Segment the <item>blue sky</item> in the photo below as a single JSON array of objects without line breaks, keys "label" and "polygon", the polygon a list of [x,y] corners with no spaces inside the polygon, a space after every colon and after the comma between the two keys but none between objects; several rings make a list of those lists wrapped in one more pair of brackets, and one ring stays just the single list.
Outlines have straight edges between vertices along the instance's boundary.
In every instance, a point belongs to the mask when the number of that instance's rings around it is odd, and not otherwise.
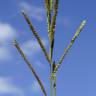
[{"label": "blue sky", "polygon": [[[0,96],[42,96],[41,90],[39,88],[38,84],[25,63],[16,49],[12,44],[12,40],[15,38],[19,41],[20,45],[24,51],[32,65],[36,70],[36,71],[42,80],[49,96],[49,68],[48,63],[45,58],[36,40],[30,30],[26,22],[20,12],[23,8],[24,9],[30,18],[35,27],[43,41],[43,42],[46,47],[47,51],[49,50],[48,44],[49,44],[47,33],[46,14],[43,0],[0,0]],[[79,37],[74,44],[66,58],[62,64],[57,74],[58,79],[57,80],[57,96],[96,96],[96,58],[95,60],[96,54],[96,43],[95,45],[96,37],[96,16],[95,12],[96,2],[95,0],[71,0],[73,1],[67,0],[60,0],[59,7],[59,13],[57,19],[57,23],[55,37],[54,60],[58,61],[63,52],[64,48],[68,45],[71,39],[82,20],[87,20],[87,23],[84,29],[81,33]]]}]

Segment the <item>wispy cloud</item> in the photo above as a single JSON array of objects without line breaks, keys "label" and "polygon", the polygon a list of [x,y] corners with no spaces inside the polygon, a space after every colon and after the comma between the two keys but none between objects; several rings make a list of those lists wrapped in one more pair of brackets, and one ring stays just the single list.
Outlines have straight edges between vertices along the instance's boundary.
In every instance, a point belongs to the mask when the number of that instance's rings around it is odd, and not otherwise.
[{"label": "wispy cloud", "polygon": [[[42,51],[41,50],[41,49],[37,41],[35,40],[29,40],[27,41],[22,44],[22,48],[26,55],[30,56],[31,55],[32,56],[38,52]],[[45,46],[47,46],[47,41],[48,40],[44,39],[42,40]]]},{"label": "wispy cloud", "polygon": [[33,91],[32,92],[36,93],[40,92],[40,87],[37,81],[35,80],[34,80],[31,85],[31,88],[29,88]]},{"label": "wispy cloud", "polygon": [[21,10],[23,10],[31,17],[37,20],[42,21],[44,16],[44,9],[40,7],[32,5],[30,5],[30,4],[25,2],[21,2],[19,6]]},{"label": "wispy cloud", "polygon": [[[43,95],[42,94],[40,86],[36,80],[33,80],[33,81],[29,86],[28,88],[31,93],[39,96],[39,95]],[[46,84],[43,80],[43,83],[46,89],[48,86],[47,85],[47,81]]]},{"label": "wispy cloud", "polygon": [[6,77],[0,77],[0,94],[3,95],[5,94],[8,95],[6,94],[10,95],[23,96],[24,96],[23,93],[23,91],[15,85],[13,84],[11,79]]},{"label": "wispy cloud", "polygon": [[15,39],[16,35],[16,31],[15,28],[14,28],[8,23],[4,23],[0,22],[0,61],[6,61],[11,59],[12,55],[8,47],[9,46],[5,46],[10,44],[8,43],[12,44],[11,43],[14,37]]},{"label": "wispy cloud", "polygon": [[4,23],[0,22],[0,43],[3,42],[5,42],[13,39],[16,35],[15,31],[16,33],[16,30],[8,23]]},{"label": "wispy cloud", "polygon": [[4,47],[0,47],[0,61],[7,61],[11,59],[12,57],[12,55],[8,48]]}]

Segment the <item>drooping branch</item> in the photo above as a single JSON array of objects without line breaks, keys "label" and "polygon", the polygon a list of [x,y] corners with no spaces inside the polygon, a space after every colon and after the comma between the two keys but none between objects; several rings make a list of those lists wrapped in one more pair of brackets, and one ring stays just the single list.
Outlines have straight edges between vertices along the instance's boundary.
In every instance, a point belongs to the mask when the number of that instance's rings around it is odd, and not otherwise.
[{"label": "drooping branch", "polygon": [[46,58],[50,65],[51,67],[51,63],[50,58],[46,50],[42,41],[40,37],[33,26],[28,17],[23,11],[22,13],[29,26],[33,34],[37,40]]},{"label": "drooping branch", "polygon": [[66,56],[72,46],[77,38],[84,27],[86,23],[86,20],[82,21],[81,25],[80,25],[72,39],[70,43],[67,48],[66,47],[62,56],[56,66],[54,72],[55,74],[57,72],[59,68]]},{"label": "drooping branch", "polygon": [[33,74],[37,81],[40,86],[41,89],[44,94],[44,96],[47,96],[45,89],[40,79],[39,78],[39,77],[32,66],[32,64],[30,64],[30,63],[26,57],[24,53],[20,47],[18,42],[15,40],[13,42],[14,46],[15,46],[22,57],[26,63]]}]

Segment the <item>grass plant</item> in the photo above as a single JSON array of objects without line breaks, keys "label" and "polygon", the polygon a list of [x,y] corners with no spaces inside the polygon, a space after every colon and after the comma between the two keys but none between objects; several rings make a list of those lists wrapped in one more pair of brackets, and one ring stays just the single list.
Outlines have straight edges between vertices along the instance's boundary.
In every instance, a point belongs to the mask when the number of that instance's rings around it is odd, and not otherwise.
[{"label": "grass plant", "polygon": [[[45,0],[46,15],[47,19],[48,31],[47,29],[48,33],[50,45],[49,46],[50,48],[48,53],[47,51],[41,39],[41,38],[36,30],[36,29],[33,25],[26,13],[23,11],[22,10],[22,15],[23,15],[25,19],[28,24],[31,31],[34,36],[34,37],[38,42],[40,46],[43,53],[44,53],[45,57],[49,64],[50,70],[49,69],[50,75],[50,96],[56,96],[56,90],[57,92],[56,87],[57,87],[56,84],[56,78],[57,80],[56,74],[61,65],[68,53],[71,48],[76,40],[80,33],[83,29],[86,23],[86,20],[83,20],[80,25],[77,29],[77,30],[74,35],[72,39],[67,47],[67,48],[64,49],[64,52],[58,61],[57,63],[52,57],[56,54],[54,53],[53,55],[54,47],[54,43],[55,39],[54,36],[55,34],[56,20],[58,12],[58,10],[59,0]],[[37,74],[35,70],[32,66],[32,65],[28,60],[22,49],[21,49],[19,44],[16,39],[15,41],[14,39],[13,43],[16,48],[17,48],[18,52],[19,52],[26,63],[31,71],[38,82],[38,83],[40,86],[42,93],[43,91],[44,96],[48,96],[47,93],[47,92],[44,87],[43,83],[40,78]]]}]

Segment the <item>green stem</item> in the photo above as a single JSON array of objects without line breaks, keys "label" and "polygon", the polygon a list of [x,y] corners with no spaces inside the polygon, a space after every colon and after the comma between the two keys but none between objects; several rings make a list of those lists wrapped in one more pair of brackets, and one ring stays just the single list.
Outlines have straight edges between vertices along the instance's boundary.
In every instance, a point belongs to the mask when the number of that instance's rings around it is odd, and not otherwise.
[{"label": "green stem", "polygon": [[56,96],[56,77],[55,75],[54,87],[54,96]]},{"label": "green stem", "polygon": [[53,72],[51,76],[52,84],[52,96],[56,96],[56,74],[54,73]]}]

